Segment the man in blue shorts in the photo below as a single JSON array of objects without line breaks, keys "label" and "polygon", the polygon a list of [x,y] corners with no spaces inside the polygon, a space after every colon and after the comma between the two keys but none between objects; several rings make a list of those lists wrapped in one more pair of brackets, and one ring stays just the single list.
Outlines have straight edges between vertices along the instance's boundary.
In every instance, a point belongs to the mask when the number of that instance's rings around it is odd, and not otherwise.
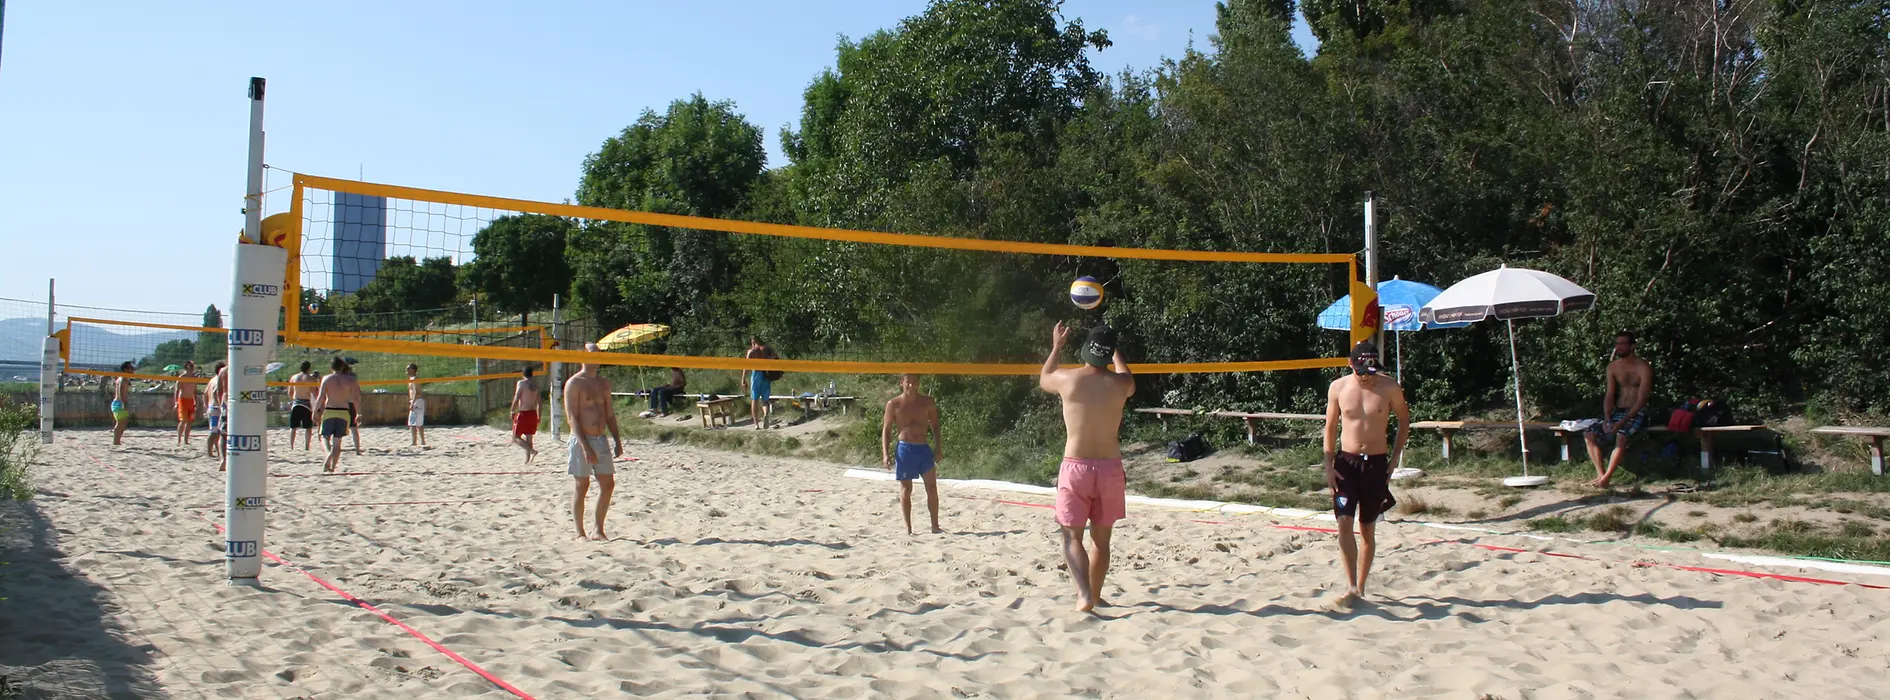
[{"label": "man in blue shorts", "polygon": [[[771,414],[771,389],[772,376],[769,371],[759,370],[748,370],[743,373],[743,385],[750,400],[751,418],[757,430],[767,427]],[[744,356],[748,359],[773,359],[779,357],[771,347],[764,344],[756,337],[751,337],[751,346]]]},{"label": "man in blue shorts", "polygon": [[[931,397],[920,393],[918,375],[904,374],[900,383],[902,393],[887,403],[882,426],[882,465],[893,469],[901,487],[900,501],[908,534],[912,534],[911,520],[912,480],[921,477],[927,494],[932,533],[942,532],[939,523],[939,503],[934,465],[942,456],[942,435],[936,401]],[[891,444],[896,430],[897,439],[896,451]]]},{"label": "man in blue shorts", "polygon": [[[122,436],[129,424],[130,414],[127,408],[128,395],[131,387],[132,378],[122,376],[117,378],[111,404],[111,412],[114,421],[113,434],[113,445],[121,444]],[[121,364],[118,371],[122,374],[132,374],[135,370],[134,363],[127,361]]]}]

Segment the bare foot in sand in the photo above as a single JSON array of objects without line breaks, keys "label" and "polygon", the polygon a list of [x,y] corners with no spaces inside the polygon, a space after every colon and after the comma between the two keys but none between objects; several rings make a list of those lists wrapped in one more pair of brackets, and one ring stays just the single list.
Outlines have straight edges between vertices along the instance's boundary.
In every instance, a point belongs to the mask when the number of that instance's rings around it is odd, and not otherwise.
[{"label": "bare foot in sand", "polygon": [[1075,609],[1080,612],[1093,612],[1093,610],[1096,606],[1096,602],[1086,597],[1079,597],[1079,606]]},{"label": "bare foot in sand", "polygon": [[606,541],[610,538],[601,531],[599,531],[591,535],[589,539],[593,541]]},{"label": "bare foot in sand", "polygon": [[1361,602],[1361,598],[1353,591],[1349,590],[1332,603],[1335,610],[1352,610],[1358,607]]}]

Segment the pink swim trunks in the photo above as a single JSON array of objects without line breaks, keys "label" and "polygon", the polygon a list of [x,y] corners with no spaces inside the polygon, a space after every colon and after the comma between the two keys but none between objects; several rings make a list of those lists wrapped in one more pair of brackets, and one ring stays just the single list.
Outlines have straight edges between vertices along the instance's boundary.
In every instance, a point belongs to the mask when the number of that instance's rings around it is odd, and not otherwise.
[{"label": "pink swim trunks", "polygon": [[1057,522],[1064,527],[1081,527],[1088,523],[1097,526],[1109,526],[1126,516],[1126,478],[1121,458],[1083,459],[1066,457],[1061,463],[1056,495],[1055,509]]}]

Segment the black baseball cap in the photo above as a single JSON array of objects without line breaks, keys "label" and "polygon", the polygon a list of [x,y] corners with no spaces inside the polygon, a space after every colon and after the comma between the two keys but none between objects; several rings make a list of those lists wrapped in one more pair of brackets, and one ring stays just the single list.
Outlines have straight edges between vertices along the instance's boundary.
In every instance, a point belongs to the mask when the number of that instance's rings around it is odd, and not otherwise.
[{"label": "black baseball cap", "polygon": [[1105,324],[1090,328],[1086,341],[1081,347],[1079,354],[1085,363],[1093,366],[1102,367],[1110,366],[1118,346],[1119,335],[1117,331]]},{"label": "black baseball cap", "polygon": [[1379,361],[1379,355],[1377,347],[1371,341],[1361,341],[1352,348],[1350,355],[1350,365],[1356,374],[1375,375],[1382,373],[1382,366]]}]

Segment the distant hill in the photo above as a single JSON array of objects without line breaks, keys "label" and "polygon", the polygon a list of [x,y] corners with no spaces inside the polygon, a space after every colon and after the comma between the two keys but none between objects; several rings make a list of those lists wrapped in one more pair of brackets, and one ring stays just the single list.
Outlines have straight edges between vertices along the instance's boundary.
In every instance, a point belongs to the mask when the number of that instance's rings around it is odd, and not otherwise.
[{"label": "distant hill", "polygon": [[[126,360],[135,361],[152,353],[158,344],[177,339],[196,339],[196,333],[188,331],[159,331],[116,333],[89,324],[73,327],[72,363],[84,365],[115,365]],[[33,318],[0,319],[0,361],[38,364],[42,340],[45,334],[45,320]]]}]

